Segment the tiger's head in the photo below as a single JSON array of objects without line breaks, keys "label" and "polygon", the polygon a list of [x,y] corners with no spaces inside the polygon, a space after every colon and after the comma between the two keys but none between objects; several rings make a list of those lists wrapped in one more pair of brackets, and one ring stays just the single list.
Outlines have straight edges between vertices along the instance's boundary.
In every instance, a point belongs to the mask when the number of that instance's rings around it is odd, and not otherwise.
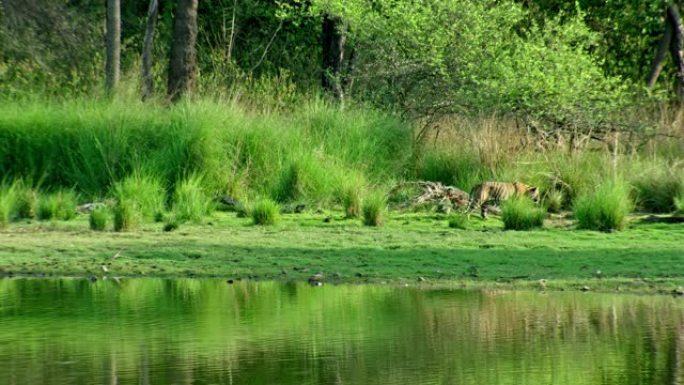
[{"label": "tiger's head", "polygon": [[514,182],[514,186],[517,193],[522,194],[527,194],[535,203],[539,203],[540,199],[540,195],[539,188],[534,186],[530,186],[520,182]]}]

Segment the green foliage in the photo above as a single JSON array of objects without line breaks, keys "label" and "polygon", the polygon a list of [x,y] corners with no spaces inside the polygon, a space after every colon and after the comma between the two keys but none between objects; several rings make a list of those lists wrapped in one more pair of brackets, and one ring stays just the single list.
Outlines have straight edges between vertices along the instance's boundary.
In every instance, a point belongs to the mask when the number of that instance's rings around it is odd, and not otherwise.
[{"label": "green foliage", "polygon": [[215,208],[214,203],[211,198],[206,192],[203,186],[203,178],[197,175],[192,175],[183,180],[176,186],[173,199],[173,212],[177,221],[190,221],[199,222],[205,216],[211,214]]},{"label": "green foliage", "polygon": [[304,156],[292,161],[283,171],[277,184],[273,194],[278,202],[287,202],[305,200],[324,200],[330,197],[334,187],[335,177],[331,169],[323,166],[321,160],[317,160],[310,156]]},{"label": "green foliage", "polygon": [[97,207],[92,210],[89,217],[89,225],[91,230],[98,231],[105,231],[109,220],[109,216],[110,214],[108,209],[104,207]]},{"label": "green foliage", "polygon": [[578,228],[603,231],[620,230],[625,226],[626,217],[633,208],[633,204],[630,197],[629,190],[626,184],[619,180],[608,180],[601,184],[594,190],[578,197],[574,204],[574,212],[578,222]]},{"label": "green foliage", "polygon": [[662,213],[668,213],[675,210],[675,199],[684,192],[684,179],[682,171],[662,164],[647,169],[630,181],[634,188],[634,199],[639,209],[647,212]]},{"label": "green foliage", "polygon": [[387,199],[385,195],[378,192],[375,192],[368,195],[364,201],[362,208],[363,224],[367,226],[382,226],[384,223],[387,206]]},{"label": "green foliage", "polygon": [[279,221],[280,215],[280,210],[279,206],[276,202],[272,200],[267,198],[263,198],[254,203],[251,207],[249,211],[253,221],[253,224],[258,225],[275,225]]},{"label": "green foliage", "polygon": [[543,227],[544,220],[546,215],[545,210],[535,205],[531,200],[526,197],[518,197],[505,201],[502,206],[502,219],[505,230],[529,230]]},{"label": "green foliage", "polygon": [[38,200],[36,213],[36,217],[40,220],[70,220],[76,216],[77,198],[75,192],[72,190],[61,190],[54,193],[41,195]]},{"label": "green foliage", "polygon": [[169,232],[177,230],[180,226],[180,222],[176,216],[175,215],[172,215],[168,216],[162,229],[165,232]]},{"label": "green foliage", "polygon": [[457,214],[453,214],[449,217],[448,224],[449,228],[465,230],[468,228],[468,224],[469,220],[467,215],[460,213],[455,213]]}]

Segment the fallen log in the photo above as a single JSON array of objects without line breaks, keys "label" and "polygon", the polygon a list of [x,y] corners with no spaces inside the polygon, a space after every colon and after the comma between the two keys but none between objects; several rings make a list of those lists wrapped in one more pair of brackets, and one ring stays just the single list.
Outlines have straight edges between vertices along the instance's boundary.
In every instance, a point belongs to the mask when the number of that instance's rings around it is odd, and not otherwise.
[{"label": "fallen log", "polygon": [[445,185],[439,182],[423,181],[411,181],[400,183],[390,190],[390,196],[398,193],[401,189],[412,186],[420,188],[421,192],[416,196],[411,197],[408,201],[399,206],[403,208],[414,206],[430,204],[439,205],[448,205],[455,208],[464,207],[468,205],[470,197],[468,193],[456,187]]}]

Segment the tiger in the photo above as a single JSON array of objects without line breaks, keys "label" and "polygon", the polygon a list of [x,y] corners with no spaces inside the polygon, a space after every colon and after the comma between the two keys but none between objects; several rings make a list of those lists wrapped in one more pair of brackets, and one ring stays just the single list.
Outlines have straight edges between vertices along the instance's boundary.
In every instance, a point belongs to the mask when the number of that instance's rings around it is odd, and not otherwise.
[{"label": "tiger", "polygon": [[520,182],[496,182],[488,181],[475,186],[471,191],[468,212],[472,212],[475,208],[480,207],[482,218],[486,218],[489,202],[500,202],[509,199],[514,196],[527,195],[536,203],[538,203],[540,196],[538,187],[530,186]]}]

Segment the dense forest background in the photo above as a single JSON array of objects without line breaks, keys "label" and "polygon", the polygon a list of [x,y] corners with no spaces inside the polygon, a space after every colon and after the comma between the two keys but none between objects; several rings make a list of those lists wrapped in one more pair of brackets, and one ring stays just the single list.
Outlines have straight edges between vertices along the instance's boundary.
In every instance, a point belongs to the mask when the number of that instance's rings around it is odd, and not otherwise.
[{"label": "dense forest background", "polygon": [[[549,115],[562,120],[588,109],[610,110],[638,97],[671,94],[675,79],[673,66],[667,64],[654,92],[643,92],[659,40],[665,29],[665,11],[669,1],[606,0],[582,0],[574,2],[555,0],[486,1],[306,0],[203,0],[199,3],[197,45],[200,92],[232,90],[238,84],[277,85],[279,92],[319,92],[324,73],[325,35],[332,22],[335,38],[344,35],[340,81],[345,93],[359,99],[408,112],[426,114],[436,109],[525,111]],[[18,97],[38,93],[58,96],[94,93],[104,82],[105,29],[106,9],[103,0],[2,0],[0,8],[0,95]],[[121,2],[122,44],[122,71],[125,79],[135,83],[140,76],[139,66],[149,4],[147,0]],[[176,1],[161,0],[154,47],[154,81],[158,89],[164,89]]]}]

